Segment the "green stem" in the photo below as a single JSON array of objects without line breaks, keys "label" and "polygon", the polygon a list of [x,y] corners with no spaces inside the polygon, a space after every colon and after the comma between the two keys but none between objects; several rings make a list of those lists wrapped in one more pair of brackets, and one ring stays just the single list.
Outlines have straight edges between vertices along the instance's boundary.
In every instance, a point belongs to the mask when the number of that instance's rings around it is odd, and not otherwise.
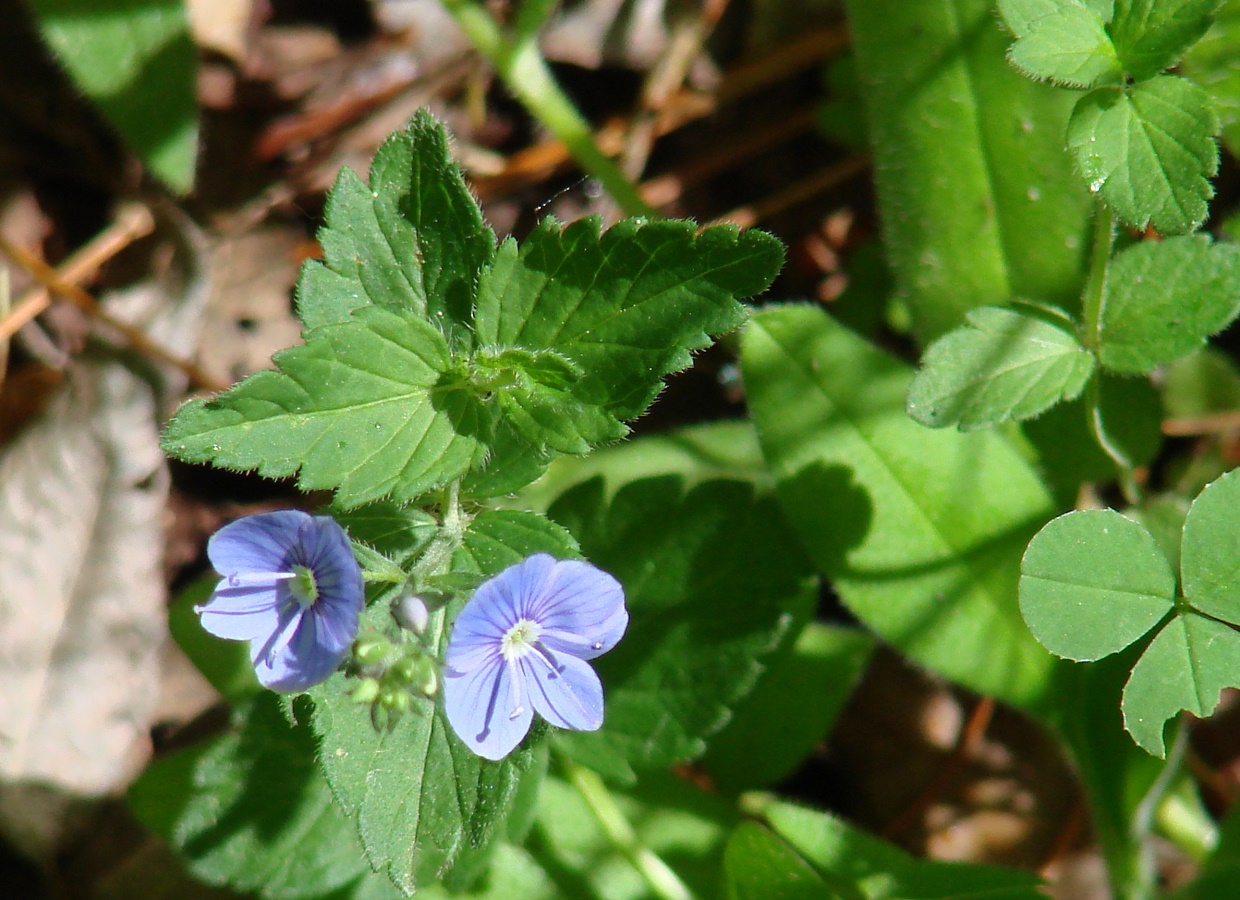
[{"label": "green stem", "polygon": [[642,200],[636,188],[595,142],[591,128],[559,86],[539,51],[534,34],[519,35],[515,40],[506,36],[492,15],[477,0],[443,0],[443,4],[481,54],[490,62],[514,96],[565,145],[581,166],[600,182],[627,215],[657,217],[657,213]]},{"label": "green stem", "polygon": [[631,824],[616,804],[611,794],[599,776],[592,771],[569,761],[562,760],[563,769],[568,779],[578,791],[593,813],[612,846],[639,872],[655,896],[663,900],[693,900],[694,895],[674,871],[659,857],[641,842]]},{"label": "green stem", "polygon": [[1115,236],[1115,219],[1099,200],[1096,207],[1089,273],[1083,298],[1083,329],[1082,340],[1085,346],[1096,353],[1098,349],[1109,264]]}]

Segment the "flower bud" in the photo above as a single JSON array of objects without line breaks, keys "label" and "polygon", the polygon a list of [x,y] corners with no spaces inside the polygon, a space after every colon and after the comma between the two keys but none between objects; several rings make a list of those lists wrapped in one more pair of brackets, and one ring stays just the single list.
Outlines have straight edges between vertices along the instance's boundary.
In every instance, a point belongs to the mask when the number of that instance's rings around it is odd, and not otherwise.
[{"label": "flower bud", "polygon": [[418,595],[407,594],[395,602],[392,607],[392,615],[401,627],[418,635],[424,634],[429,621],[429,609],[424,599]]}]

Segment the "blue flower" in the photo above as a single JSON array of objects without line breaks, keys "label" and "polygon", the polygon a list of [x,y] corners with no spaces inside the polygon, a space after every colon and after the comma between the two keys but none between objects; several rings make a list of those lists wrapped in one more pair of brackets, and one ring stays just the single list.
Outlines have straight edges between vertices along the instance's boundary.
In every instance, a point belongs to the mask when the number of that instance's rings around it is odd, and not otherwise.
[{"label": "blue flower", "polygon": [[599,728],[603,719],[603,686],[587,661],[611,649],[624,634],[628,621],[622,587],[612,576],[583,561],[558,561],[546,554],[535,554],[481,585],[456,619],[445,655],[443,690],[447,718],[460,738],[478,755],[497,761],[507,755],[527,734],[535,711],[554,726],[590,732]]},{"label": "blue flower", "polygon": [[247,516],[230,523],[214,534],[208,544],[208,555],[214,568],[223,576],[208,602],[195,608],[206,631],[225,639],[250,641],[251,656],[259,682],[274,691],[300,692],[326,679],[337,668],[355,638],[364,601],[363,577],[344,530],[331,517],[315,517],[295,509]]}]

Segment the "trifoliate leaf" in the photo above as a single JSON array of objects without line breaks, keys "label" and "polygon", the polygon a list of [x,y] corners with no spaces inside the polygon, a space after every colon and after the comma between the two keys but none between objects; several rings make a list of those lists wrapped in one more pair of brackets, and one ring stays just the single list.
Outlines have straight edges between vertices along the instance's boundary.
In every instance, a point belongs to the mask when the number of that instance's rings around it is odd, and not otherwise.
[{"label": "trifoliate leaf", "polygon": [[307,329],[345,321],[353,310],[369,304],[407,309],[434,318],[453,339],[468,342],[467,324],[478,274],[495,256],[495,239],[451,157],[444,128],[425,110],[419,111],[406,130],[390,136],[375,154],[368,185],[349,168],[342,169],[327,201],[324,227],[318,234],[325,260],[305,264],[298,288],[298,311]]},{"label": "trifoliate leaf", "polygon": [[1193,502],[1185,520],[1181,553],[1181,567],[1184,594],[1191,606],[1207,614],[1240,625],[1240,545],[1240,468],[1221,477],[1206,487]]},{"label": "trifoliate leaf", "polygon": [[738,300],[764,291],[779,270],[783,249],[777,239],[758,231],[740,232],[729,226],[710,227],[698,235],[693,222],[624,220],[600,235],[600,221],[590,217],[563,228],[553,220],[544,220],[519,247],[511,240],[503,243],[493,265],[481,274],[475,322],[478,344],[501,349],[517,346],[531,351],[552,350],[574,363],[582,371],[570,390],[580,402],[601,406],[619,422],[641,415],[661,388],[660,378],[690,365],[690,352],[708,346],[711,337],[731,330],[743,321],[746,312]]},{"label": "trifoliate leaf", "polygon": [[277,478],[296,475],[303,490],[336,489],[338,503],[346,508],[389,495],[402,502],[464,474],[483,455],[486,419],[478,402],[450,370],[448,345],[441,331],[413,313],[374,306],[358,310],[351,320],[310,331],[305,344],[276,354],[279,371],[260,371],[211,401],[192,401],[180,409],[165,430],[163,449],[185,461],[202,462]]},{"label": "trifoliate leaf", "polygon": [[1177,616],[1159,632],[1134,667],[1123,693],[1122,708],[1125,727],[1139,746],[1159,758],[1165,755],[1164,733],[1165,723],[1182,709],[1200,717],[1209,715],[1217,704],[1223,688],[1240,686],[1240,633],[1225,624],[1194,613],[1184,613]]},{"label": "trifoliate leaf", "polygon": [[[474,755],[453,732],[438,701],[415,700],[416,707],[383,732],[375,730],[367,707],[352,700],[350,682],[335,677],[309,692],[314,702],[312,725],[320,740],[319,761],[335,796],[356,825],[370,863],[408,894],[449,874],[459,862],[472,866],[497,837],[524,775],[536,771],[530,742],[500,762],[491,762]],[[488,577],[538,551],[564,559],[580,555],[575,543],[565,530],[537,514],[512,511],[484,511],[470,522],[453,562],[452,572]],[[462,594],[431,614],[423,636],[431,655],[441,659],[451,623],[467,599]],[[363,613],[362,628],[383,628],[389,615],[385,604],[374,603]]]},{"label": "trifoliate leaf", "polygon": [[907,413],[927,427],[958,425],[963,431],[1035,416],[1060,401],[1078,396],[1094,370],[1094,356],[1079,343],[1068,320],[1009,308],[983,307],[969,311],[965,324],[935,341],[925,352],[922,365],[909,386]]},{"label": "trifoliate leaf", "polygon": [[[998,9],[1009,28],[1018,38],[1027,35],[1037,21],[1046,17],[1052,16],[1065,4],[1065,0],[999,0]],[[1067,3],[1083,7],[1096,15],[1105,23],[1110,22],[1113,12],[1114,0],[1066,0]]]},{"label": "trifoliate leaf", "polygon": [[1208,336],[1224,329],[1240,311],[1240,244],[1214,244],[1208,236],[1194,235],[1139,243],[1118,254],[1109,266],[1099,340],[1099,356],[1103,365],[1118,372],[1147,373],[1159,365],[1178,358],[1201,346]]},{"label": "trifoliate leaf", "polygon": [[1213,21],[1214,15],[1225,0],[1115,0],[1115,10],[1110,32],[1125,74],[1137,81],[1149,79],[1175,64],[1183,53],[1203,36]]},{"label": "trifoliate leaf", "polygon": [[1031,541],[1022,560],[1019,593],[1021,611],[1032,632],[1045,647],[1060,656],[1079,661],[1097,660],[1127,647],[1164,618],[1174,605],[1177,580],[1154,539],[1141,525],[1111,510],[1072,511],[1049,522]]},{"label": "trifoliate leaf", "polygon": [[1009,50],[1008,57],[1012,64],[1029,77],[1050,80],[1062,86],[1081,88],[1120,83],[1124,77],[1103,16],[1083,3],[1069,1],[1055,5],[1052,11],[1029,21]]},{"label": "trifoliate leaf", "polygon": [[570,490],[553,505],[549,514],[576,535],[587,559],[615,576],[624,587],[631,621],[624,640],[595,663],[605,688],[607,706],[603,728],[595,733],[560,733],[556,739],[575,759],[618,781],[632,781],[635,770],[661,768],[701,757],[707,739],[727,725],[731,708],[754,688],[765,657],[774,652],[792,621],[794,607],[808,608],[814,594],[812,574],[772,498],[754,498],[752,486],[741,482],[707,482],[685,493],[678,477],[644,479],[624,486],[608,505],[600,478]]},{"label": "trifoliate leaf", "polygon": [[227,885],[241,892],[255,892],[267,900],[308,900],[329,895],[340,900],[396,900],[400,895],[393,885],[370,871],[353,825],[336,804],[314,761],[315,738],[306,724],[289,726],[273,693],[263,692],[237,711],[231,731],[205,745],[183,750],[154,761],[131,788],[128,801],[145,826],[176,847],[195,876],[212,885]]},{"label": "trifoliate leaf", "polygon": [[1124,223],[1139,230],[1150,224],[1166,235],[1192,232],[1204,221],[1213,189],[1209,180],[1218,172],[1218,151],[1212,137],[1219,131],[1219,122],[1206,92],[1191,82],[1175,76],[1163,76],[1126,88],[1099,88],[1079,100],[1068,125],[1067,142],[1088,185]]}]

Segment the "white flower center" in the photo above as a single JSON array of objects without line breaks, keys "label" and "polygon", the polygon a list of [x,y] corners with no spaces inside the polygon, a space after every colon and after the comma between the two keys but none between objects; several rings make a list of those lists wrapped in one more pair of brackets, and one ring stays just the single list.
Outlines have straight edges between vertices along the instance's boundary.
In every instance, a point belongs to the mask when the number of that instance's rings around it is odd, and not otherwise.
[{"label": "white flower center", "polygon": [[523,618],[514,624],[502,638],[501,651],[505,661],[512,662],[522,658],[535,649],[536,644],[542,632],[541,626],[535,621]]},{"label": "white flower center", "polygon": [[304,608],[310,607],[317,601],[319,594],[314,573],[308,566],[295,565],[289,583],[290,592],[296,601]]}]

